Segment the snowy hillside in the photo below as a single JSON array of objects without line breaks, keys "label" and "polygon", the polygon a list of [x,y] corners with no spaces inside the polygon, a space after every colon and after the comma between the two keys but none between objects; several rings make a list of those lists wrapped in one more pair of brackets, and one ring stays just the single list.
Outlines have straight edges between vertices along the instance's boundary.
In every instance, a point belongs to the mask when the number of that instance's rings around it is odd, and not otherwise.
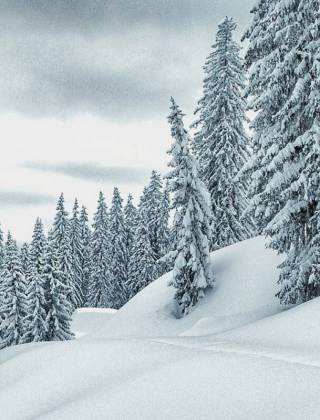
[{"label": "snowy hillside", "polygon": [[314,419],[320,419],[320,406],[318,395],[320,384],[320,325],[319,321],[320,299],[316,300],[282,312],[275,297],[277,273],[276,265],[282,260],[271,251],[265,249],[263,238],[256,238],[223,249],[212,254],[212,266],[216,279],[216,287],[186,318],[178,320],[174,318],[173,291],[166,286],[168,275],[155,281],[117,312],[90,310],[80,310],[74,317],[73,328],[78,337],[75,341],[29,344],[8,348],[0,352],[0,404],[5,420],[54,419],[58,420],[121,419],[186,420]]},{"label": "snowy hillside", "polygon": [[277,289],[276,281],[278,272],[275,268],[282,260],[273,252],[265,248],[265,242],[263,238],[259,237],[217,251],[212,254],[212,266],[216,281],[216,286],[187,317],[178,320],[174,317],[175,309],[173,299],[174,289],[166,287],[170,274],[159,279],[141,292],[122,308],[106,327],[104,334],[111,336],[144,336],[205,335],[224,331],[259,319],[275,313],[279,310],[279,302],[274,296]]}]

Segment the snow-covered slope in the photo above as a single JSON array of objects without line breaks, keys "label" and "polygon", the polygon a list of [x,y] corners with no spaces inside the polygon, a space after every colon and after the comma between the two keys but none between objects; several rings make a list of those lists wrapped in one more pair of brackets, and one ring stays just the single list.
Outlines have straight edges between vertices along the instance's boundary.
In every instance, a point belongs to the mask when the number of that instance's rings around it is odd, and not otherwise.
[{"label": "snow-covered slope", "polygon": [[133,420],[225,420],[302,419],[315,420],[320,418],[320,405],[318,395],[320,384],[320,298],[287,311],[281,311],[275,298],[278,257],[264,247],[263,238],[255,238],[213,253],[212,264],[217,280],[217,286],[186,319],[174,319],[173,291],[167,288],[165,277],[157,280],[116,313],[86,309],[77,313],[73,325],[80,338],[71,342],[40,343],[11,347],[0,352],[0,418],[6,420],[50,419],[55,420],[88,420],[92,419]]},{"label": "snow-covered slope", "polygon": [[280,310],[278,301],[275,297],[277,286],[276,282],[278,274],[276,268],[282,259],[272,251],[265,248],[265,240],[261,236],[225,248],[212,254],[212,267],[216,280],[216,286],[191,313],[188,317],[177,320],[174,315],[175,307],[173,298],[174,290],[166,286],[170,273],[157,280],[141,292],[119,311],[106,327],[102,335],[113,336],[146,336],[205,335],[223,331],[249,323],[275,313]]},{"label": "snow-covered slope", "polygon": [[88,337],[89,339],[93,336],[101,335],[105,329],[107,322],[117,311],[117,310],[109,308],[79,308],[73,316],[73,320],[72,329],[78,339],[79,338]]}]

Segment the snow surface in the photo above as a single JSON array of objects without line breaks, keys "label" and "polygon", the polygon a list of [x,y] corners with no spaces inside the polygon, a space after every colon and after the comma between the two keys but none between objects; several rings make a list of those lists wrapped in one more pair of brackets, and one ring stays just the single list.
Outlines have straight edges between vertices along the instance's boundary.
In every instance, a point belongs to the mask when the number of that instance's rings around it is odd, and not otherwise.
[{"label": "snow surface", "polygon": [[118,311],[111,308],[81,308],[76,310],[75,314],[73,316],[72,330],[76,335],[77,338],[87,337],[88,335],[89,339],[93,335],[97,336],[103,333],[106,324],[109,319]]},{"label": "snow surface", "polygon": [[212,266],[216,282],[216,286],[187,317],[177,320],[174,315],[175,307],[173,299],[174,289],[165,287],[172,273],[166,275],[154,282],[136,296],[118,312],[116,317],[111,320],[106,326],[103,336],[142,336],[147,337],[185,335],[190,335],[194,336],[211,334],[231,329],[260,319],[269,315],[274,314],[280,310],[279,302],[275,295],[277,288],[277,274],[276,266],[283,260],[272,251],[265,248],[264,238],[258,237],[217,251],[212,254]]},{"label": "snow surface", "polygon": [[150,420],[201,420],[320,419],[320,405],[318,393],[320,386],[320,298],[282,312],[274,295],[276,290],[277,266],[282,259],[264,247],[264,238],[255,238],[213,253],[212,264],[218,285],[187,318],[178,320],[174,318],[175,308],[172,299],[173,291],[166,286],[168,275],[157,280],[116,313],[87,309],[78,311],[74,318],[73,328],[83,339],[64,342],[29,344],[8,348],[0,352],[0,418],[6,420],[50,419],[55,420],[125,419]]}]

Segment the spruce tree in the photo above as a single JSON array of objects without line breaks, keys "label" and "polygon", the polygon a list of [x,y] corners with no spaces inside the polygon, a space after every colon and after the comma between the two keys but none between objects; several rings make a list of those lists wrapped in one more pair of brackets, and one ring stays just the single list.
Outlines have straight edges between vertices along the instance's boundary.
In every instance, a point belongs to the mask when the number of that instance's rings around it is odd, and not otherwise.
[{"label": "spruce tree", "polygon": [[81,223],[79,219],[79,208],[77,199],[75,199],[73,210],[73,214],[70,223],[70,228],[69,232],[71,251],[72,268],[73,276],[73,292],[74,296],[75,306],[79,308],[84,304],[83,290],[82,279],[83,281],[82,265],[83,255],[82,232],[82,228]]},{"label": "spruce tree", "polygon": [[110,212],[110,248],[111,270],[111,276],[110,291],[112,302],[112,307],[118,309],[126,302],[126,291],[125,289],[127,277],[127,264],[126,233],[122,205],[122,201],[118,188],[114,188],[114,190]]},{"label": "spruce tree", "polygon": [[162,183],[161,176],[156,171],[152,171],[150,182],[147,188],[147,198],[145,206],[146,216],[146,220],[148,224],[149,236],[151,247],[152,247],[155,259],[158,260],[162,255],[162,251],[161,246],[163,239],[161,236],[162,231],[161,228],[162,228],[161,223],[163,198],[162,189]]},{"label": "spruce tree", "polygon": [[240,47],[233,39],[233,35],[236,25],[232,18],[227,17],[219,24],[215,42],[204,66],[205,76],[203,87],[203,96],[198,103],[198,107],[196,111],[198,118],[194,125],[199,128],[195,136],[195,148],[199,161],[202,178],[210,193],[212,204],[214,234],[210,248],[217,249],[248,238],[253,235],[254,227],[251,218],[244,213],[248,205],[247,192],[247,183],[245,177],[237,181],[237,176],[240,170],[249,158],[249,141],[244,129],[246,105],[243,92],[245,84],[243,62],[240,56]]},{"label": "spruce tree", "polygon": [[257,113],[252,125],[254,130],[254,158],[249,166],[252,180],[251,193],[251,207],[260,220],[260,229],[270,238],[269,246],[287,255],[281,267],[279,282],[280,286],[278,296],[283,304],[300,303],[319,295],[319,288],[313,285],[319,280],[315,278],[315,269],[310,259],[310,252],[317,254],[316,243],[319,194],[319,132],[319,47],[320,43],[319,26],[319,3],[311,0],[275,1],[259,1],[253,12],[253,23],[244,36],[249,40],[249,48],[246,57],[246,65],[250,70],[248,95],[253,97],[252,108]]},{"label": "spruce tree", "polygon": [[[311,221],[313,225],[314,231],[314,235],[311,241],[310,240],[310,245],[305,251],[301,258],[302,263],[300,266],[300,274],[297,278],[299,283],[296,288],[298,290],[306,288],[307,284],[307,289],[305,293],[309,295],[305,298],[308,300],[314,298],[312,297],[320,296],[320,203],[318,203],[317,209],[315,215]],[[290,294],[290,289],[291,283],[282,286],[288,287]],[[283,290],[282,293],[286,293],[286,290]]]},{"label": "spruce tree", "polygon": [[26,273],[26,277],[28,288],[27,298],[28,306],[27,311],[26,328],[24,334],[24,342],[38,341],[42,341],[46,339],[48,326],[47,323],[47,315],[49,311],[49,304],[50,300],[49,291],[49,284],[45,281],[44,276],[45,261],[46,239],[43,231],[43,227],[41,219],[37,217],[34,228],[32,239],[30,246],[29,259],[29,264]]},{"label": "spruce tree", "polygon": [[61,194],[58,201],[55,217],[51,234],[51,241],[53,242],[56,249],[59,263],[59,269],[62,273],[65,290],[68,299],[74,309],[76,306],[75,287],[71,245],[70,238],[70,224],[67,211],[65,209],[63,193]]},{"label": "spruce tree", "polygon": [[0,349],[9,346],[19,343],[20,336],[19,319],[17,304],[16,290],[13,278],[10,272],[5,268],[1,271],[0,292],[0,313],[1,319],[0,326]]},{"label": "spruce tree", "polygon": [[29,246],[27,243],[23,243],[23,244],[20,251],[20,260],[23,274],[25,275],[28,269],[30,257],[30,253]]},{"label": "spruce tree", "polygon": [[[4,274],[5,254],[5,248],[4,241],[3,232],[0,225],[0,308],[1,306],[1,298],[3,297],[4,300],[4,290],[2,290],[3,283],[2,278]],[[2,329],[1,325],[3,325],[5,318],[5,314],[0,311],[0,344],[1,342],[1,333]]]},{"label": "spruce tree", "polygon": [[107,207],[105,201],[104,195],[100,191],[99,196],[97,209],[94,215],[92,238],[92,267],[90,279],[88,287],[88,305],[94,307],[109,307],[112,303],[112,297],[110,289],[111,274],[110,269],[111,262],[110,257],[110,243],[109,224]]},{"label": "spruce tree", "polygon": [[124,209],[125,236],[126,256],[126,284],[125,288],[126,296],[126,301],[130,299],[132,295],[131,290],[132,279],[132,275],[131,268],[134,261],[133,251],[136,240],[136,233],[138,221],[138,211],[133,203],[133,197],[129,193],[126,205]]},{"label": "spruce tree", "polygon": [[4,266],[5,256],[5,250],[4,239],[3,232],[0,225],[0,273]]},{"label": "spruce tree", "polygon": [[[282,60],[276,51],[272,52],[274,45],[274,32],[269,32],[269,27],[273,31],[270,19],[269,12],[275,4],[274,0],[259,0],[252,10],[253,22],[242,38],[251,40],[245,58],[245,68],[250,71],[249,84],[246,95],[254,98],[249,103],[249,109],[256,111],[256,116],[252,122],[251,127],[254,133],[252,140],[252,146],[253,152],[251,157],[241,170],[242,174],[250,178],[249,189],[248,193],[250,200],[247,212],[252,214],[255,220],[258,233],[263,233],[266,226],[272,218],[272,214],[280,207],[281,193],[274,201],[266,189],[267,182],[274,174],[274,170],[269,166],[272,160],[278,152],[281,141],[281,137],[273,122],[273,116],[277,114],[277,101],[270,100],[266,94],[267,82],[278,60]],[[260,60],[264,61],[263,70],[261,75]]]},{"label": "spruce tree", "polygon": [[46,321],[47,329],[46,339],[50,341],[55,340],[60,340],[62,341],[72,339],[74,336],[71,330],[71,319],[73,307],[67,296],[68,296],[69,288],[65,283],[65,275],[60,269],[61,263],[55,241],[49,240],[46,250],[45,259],[45,266],[43,275],[45,283],[49,284],[49,293],[48,312]]},{"label": "spruce tree", "polygon": [[130,299],[145,287],[154,280],[157,274],[157,268],[154,259],[154,253],[150,242],[147,222],[140,216],[137,217],[137,227],[135,231],[135,238],[132,251],[132,258],[130,262],[130,276],[128,280],[127,287]]},{"label": "spruce tree", "polygon": [[165,196],[163,189],[162,180],[160,175],[156,171],[152,171],[150,182],[148,186],[144,189],[139,206],[140,216],[144,219],[147,224],[149,239],[153,252],[155,261],[158,262],[161,257],[166,254],[167,250],[168,211],[167,202],[169,198],[167,191]]},{"label": "spruce tree", "polygon": [[88,216],[86,208],[83,205],[80,212],[80,224],[82,252],[81,255],[81,273],[82,277],[81,279],[82,293],[84,301],[84,306],[88,306],[88,289],[92,268],[92,254],[91,233],[90,228],[88,222]]},{"label": "spruce tree", "polygon": [[175,258],[172,278],[169,284],[176,288],[175,297],[182,315],[186,315],[190,310],[204,295],[205,290],[214,283],[210,267],[209,246],[211,231],[211,211],[210,196],[204,184],[199,178],[197,162],[190,152],[189,148],[190,138],[184,127],[182,119],[183,115],[173,99],[171,97],[171,112],[168,118],[171,128],[171,132],[174,142],[170,150],[171,160],[169,165],[172,169],[167,176],[170,182],[170,190],[173,194],[173,205],[179,216],[179,223],[177,231],[177,247],[174,253]]},{"label": "spruce tree", "polygon": [[32,239],[30,246],[30,260],[35,267],[39,275],[41,275],[43,271],[44,265],[44,257],[46,245],[46,238],[44,233],[43,226],[41,219],[37,217],[34,227]]},{"label": "spruce tree", "polygon": [[171,234],[169,225],[170,209],[170,196],[169,185],[167,181],[166,183],[163,192],[160,208],[159,221],[159,236],[158,234],[159,242],[159,246],[161,258],[158,261],[158,274],[162,275],[173,268],[161,259],[169,252],[170,248],[170,236]]},{"label": "spruce tree", "polygon": [[49,290],[46,296],[43,284],[44,268],[40,275],[36,265],[33,261],[29,261],[29,266],[26,272],[27,288],[27,315],[25,321],[25,326],[22,339],[23,342],[35,342],[47,340],[48,328],[48,318],[50,307],[51,298],[48,299],[49,294]]},{"label": "spruce tree", "polygon": [[23,296],[24,304],[22,327],[20,334],[20,338],[19,342],[24,343],[28,342],[26,336],[26,332],[28,328],[27,323],[29,312],[29,302],[30,296],[29,292],[30,288],[30,277],[26,275],[28,272],[28,268],[30,264],[30,255],[29,246],[27,243],[23,243],[18,256],[20,265],[21,266],[21,270],[23,281],[20,286],[20,289]]},{"label": "spruce tree", "polygon": [[1,330],[0,334],[1,340],[0,346],[1,348],[22,342],[22,338],[24,334],[25,323],[25,319],[27,315],[27,287],[25,277],[23,273],[18,247],[10,232],[9,231],[6,243],[6,251],[5,264],[1,274],[0,291],[0,312],[3,319],[1,323]]}]

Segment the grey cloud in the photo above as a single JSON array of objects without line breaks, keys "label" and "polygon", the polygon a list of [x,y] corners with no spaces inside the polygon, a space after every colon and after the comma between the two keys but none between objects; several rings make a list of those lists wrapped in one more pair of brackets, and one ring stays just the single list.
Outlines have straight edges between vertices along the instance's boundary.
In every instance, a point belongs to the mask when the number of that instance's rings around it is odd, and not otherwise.
[{"label": "grey cloud", "polygon": [[10,191],[0,190],[0,201],[2,207],[14,207],[33,206],[50,204],[55,202],[56,198],[52,196],[43,194],[30,193],[22,191]]},{"label": "grey cloud", "polygon": [[147,180],[152,170],[138,168],[102,166],[103,165],[93,162],[78,162],[80,163],[72,162],[55,163],[43,162],[22,162],[21,167],[39,171],[58,173],[72,177],[89,181],[100,182],[107,182],[117,184],[117,183],[134,184],[138,184]]},{"label": "grey cloud", "polygon": [[164,0],[56,0],[2,0],[0,10],[3,21],[20,26],[25,26],[34,30],[78,32],[91,33],[98,30],[106,33],[117,29],[122,31],[129,25],[140,25],[146,23],[154,25],[160,25],[165,27],[175,25],[175,26],[188,25],[212,18],[222,0],[176,0],[172,1]]},{"label": "grey cloud", "polygon": [[[189,89],[185,89],[185,81],[181,80],[180,86],[170,81],[166,81],[166,76],[161,77],[157,80],[147,75],[146,69],[141,69],[140,78],[130,72],[114,72],[107,69],[103,71],[99,69],[89,68],[84,65],[75,69],[67,63],[61,63],[60,68],[52,68],[49,73],[40,68],[32,70],[32,76],[24,86],[16,86],[16,80],[2,85],[2,105],[2,109],[14,109],[30,116],[48,116],[55,115],[63,117],[67,114],[78,114],[84,112],[90,112],[97,115],[107,116],[115,120],[146,118],[153,116],[160,112],[166,112],[169,98],[173,92],[185,102],[190,101]],[[27,69],[28,73],[31,77],[31,69]]]},{"label": "grey cloud", "polygon": [[227,14],[233,14],[242,27],[249,19],[249,10],[254,0],[173,0],[53,0],[1,0],[0,5],[0,110],[16,111],[33,116],[52,116],[65,117],[84,112],[102,115],[115,120],[142,119],[156,116],[162,118],[166,115],[169,96],[177,96],[183,106],[192,111],[201,86],[202,72],[201,68],[212,42],[217,23]]}]

